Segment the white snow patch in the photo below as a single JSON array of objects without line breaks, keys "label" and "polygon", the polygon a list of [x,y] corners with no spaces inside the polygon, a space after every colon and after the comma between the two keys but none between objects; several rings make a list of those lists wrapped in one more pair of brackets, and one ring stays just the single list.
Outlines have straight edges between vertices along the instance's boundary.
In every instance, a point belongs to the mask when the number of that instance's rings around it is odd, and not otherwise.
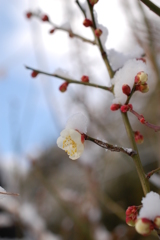
[{"label": "white snow patch", "polygon": [[143,198],[142,201],[143,206],[140,211],[139,214],[138,218],[146,218],[150,220],[154,221],[154,220],[156,216],[160,216],[160,195],[152,191],[150,192],[146,195],[147,196]]},{"label": "white snow patch", "polygon": [[79,131],[81,133],[85,133],[87,132],[88,120],[88,119],[84,114],[80,113],[77,113],[73,115],[68,119],[66,126],[66,129],[75,129]]}]

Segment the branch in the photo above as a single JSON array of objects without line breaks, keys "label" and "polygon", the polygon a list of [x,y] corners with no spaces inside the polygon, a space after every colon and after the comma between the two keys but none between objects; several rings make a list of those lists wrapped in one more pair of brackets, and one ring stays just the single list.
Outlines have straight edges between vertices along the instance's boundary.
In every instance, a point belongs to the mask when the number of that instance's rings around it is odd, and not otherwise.
[{"label": "branch", "polygon": [[85,18],[87,17],[85,12],[78,0],[75,1],[78,6],[82,12]]},{"label": "branch", "polygon": [[95,84],[86,82],[82,82],[75,80],[64,77],[57,74],[52,73],[54,74],[52,74],[39,70],[32,68],[28,66],[25,66],[27,70],[28,69],[36,72],[39,74],[43,74],[47,76],[55,77],[66,81],[66,82],[71,83],[77,84],[84,85],[88,86],[102,89],[108,91],[112,92],[113,87],[112,89],[112,87],[108,88],[110,87],[107,87],[100,85]]},{"label": "branch", "polygon": [[159,171],[160,171],[160,167],[156,169],[151,171],[148,173],[147,172],[146,178],[148,179],[155,173]]},{"label": "branch", "polygon": [[142,2],[153,12],[159,16],[160,16],[160,8],[149,0],[139,0]]},{"label": "branch", "polygon": [[160,131],[160,126],[156,126],[156,125],[150,123],[144,119],[143,115],[138,114],[137,112],[132,109],[129,109],[129,111],[135,115],[141,123],[154,130],[155,132]]},{"label": "branch", "polygon": [[[61,27],[55,24],[48,19],[48,21],[47,21],[54,29],[55,30],[60,30],[68,33],[72,38],[75,37],[83,41],[84,42],[90,43],[91,44],[96,45],[96,42],[86,38],[78,34],[74,33],[71,29],[67,29],[63,27]],[[34,13],[32,13],[32,16],[34,16],[38,18],[40,21],[41,19],[41,18],[40,14]]]},{"label": "branch", "polygon": [[84,133],[85,140],[88,140],[93,142],[101,147],[109,150],[115,152],[122,152],[132,157],[133,156],[137,154],[136,151],[133,150],[129,148],[125,148],[114,145],[112,145],[110,144],[99,140],[91,137],[85,134]]},{"label": "branch", "polygon": [[[94,27],[92,27],[92,31],[97,42],[97,44],[99,47],[99,49],[101,53],[101,55],[106,66],[109,74],[110,78],[114,78],[113,77],[115,73],[112,69],[110,64],[108,58],[106,51],[105,51],[101,42],[100,38],[99,38],[95,35],[94,31],[97,27],[96,28],[96,24],[93,12],[93,5],[92,7],[89,1],[90,0],[87,0],[87,1],[90,11],[93,24]],[[78,1],[78,5],[84,16],[85,17],[86,17],[85,13],[79,2]]]}]

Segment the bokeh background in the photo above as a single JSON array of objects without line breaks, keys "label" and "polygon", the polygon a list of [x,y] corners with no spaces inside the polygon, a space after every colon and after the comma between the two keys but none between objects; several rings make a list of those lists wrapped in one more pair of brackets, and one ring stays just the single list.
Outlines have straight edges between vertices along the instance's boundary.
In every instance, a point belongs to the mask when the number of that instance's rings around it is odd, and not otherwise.
[{"label": "bokeh background", "polygon": [[[97,47],[68,36],[66,32],[58,31],[48,34],[52,28],[49,23],[44,22],[34,17],[30,19],[26,19],[26,12],[31,11],[47,14],[52,22],[60,26],[69,22],[73,31],[85,37],[93,40],[92,32],[83,26],[83,15],[74,0],[21,0],[4,1],[0,0],[0,6],[0,98],[0,185],[9,192],[18,192],[21,196],[3,198],[0,202],[0,239],[79,240],[98,240],[157,239],[153,236],[143,237],[137,234],[133,228],[127,226],[125,222],[125,209],[131,205],[140,205],[143,194],[134,165],[131,159],[122,153],[115,153],[104,150],[90,142],[86,142],[84,153],[78,161],[71,161],[65,153],[57,147],[56,141],[69,116],[77,112],[83,112],[89,119],[88,134],[93,137],[103,139],[111,143],[126,147],[130,146],[119,111],[111,113],[110,108],[113,98],[111,94],[103,90],[77,85],[70,84],[65,94],[58,90],[63,81],[43,75],[39,75],[35,78],[31,78],[31,71],[25,69],[25,65],[51,73],[61,68],[74,79],[80,80],[82,75],[88,75],[91,82],[109,86],[110,82],[108,74]],[[99,22],[108,28],[109,33],[106,45],[107,51],[116,50],[122,60],[145,55],[152,68],[153,77],[149,82],[150,91],[146,94],[140,94],[131,100],[136,110],[145,116],[148,121],[158,125],[160,115],[159,100],[160,38],[159,18],[146,7],[140,8],[138,1],[128,0],[114,0],[110,1],[100,0],[95,6]],[[141,124],[134,116],[129,115],[133,129],[141,132],[144,137],[144,143],[138,146],[143,165],[146,173],[159,166],[159,133],[155,133]],[[151,178],[151,189],[159,193],[160,181],[158,173]],[[152,1],[160,6],[159,0]]]}]

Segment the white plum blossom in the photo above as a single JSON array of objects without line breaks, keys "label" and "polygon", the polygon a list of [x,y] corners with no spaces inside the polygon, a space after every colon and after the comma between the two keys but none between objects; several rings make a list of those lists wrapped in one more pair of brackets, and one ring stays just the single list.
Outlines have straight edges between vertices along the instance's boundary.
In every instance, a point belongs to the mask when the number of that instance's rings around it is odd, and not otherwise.
[{"label": "white plum blossom", "polygon": [[81,138],[81,133],[73,129],[65,129],[60,133],[60,137],[57,140],[57,145],[67,153],[72,160],[75,160],[79,158],[83,152],[84,150],[84,143],[82,143]]},{"label": "white plum blossom", "polygon": [[57,140],[57,145],[62,149],[68,154],[70,159],[75,160],[79,158],[82,154],[84,150],[84,137],[83,133],[86,133],[87,129],[87,118],[82,113],[78,113],[69,118],[65,128],[60,134],[60,136]]},{"label": "white plum blossom", "polygon": [[158,216],[160,216],[160,195],[152,191],[150,192],[142,199],[142,203],[143,205],[139,212],[138,218],[146,218],[152,221],[154,221],[154,219]]},{"label": "white plum blossom", "polygon": [[122,68],[117,71],[113,79],[113,83],[115,84],[114,91],[115,98],[113,101],[113,103],[118,104],[124,104],[127,98],[127,97],[122,91],[122,86],[125,84],[129,85],[131,89],[132,89],[134,82],[135,77],[137,74],[137,73],[142,71],[149,75],[150,74],[148,68],[148,66],[142,61],[134,59],[131,59],[126,62]]}]

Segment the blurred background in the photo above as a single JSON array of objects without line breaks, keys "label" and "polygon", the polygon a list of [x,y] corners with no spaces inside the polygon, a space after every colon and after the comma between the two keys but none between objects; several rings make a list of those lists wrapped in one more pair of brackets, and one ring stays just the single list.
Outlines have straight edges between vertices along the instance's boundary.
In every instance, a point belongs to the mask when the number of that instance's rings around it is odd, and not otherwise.
[{"label": "blurred background", "polygon": [[[125,211],[129,205],[140,205],[143,194],[135,167],[131,159],[122,153],[115,153],[107,151],[89,142],[85,142],[85,150],[81,158],[76,161],[70,160],[66,154],[56,146],[56,141],[68,118],[76,112],[83,112],[89,119],[88,134],[93,137],[106,140],[110,143],[126,147],[130,146],[119,111],[111,113],[110,106],[114,97],[107,91],[84,86],[70,84],[66,92],[61,93],[58,88],[63,82],[62,80],[41,75],[31,78],[31,72],[25,68],[26,65],[46,72],[53,73],[58,69],[62,69],[74,79],[80,80],[82,75],[88,75],[91,82],[107,86],[111,86],[108,74],[97,47],[76,38],[70,38],[68,33],[56,30],[52,35],[48,32],[53,28],[50,24],[35,17],[27,19],[26,13],[32,11],[41,14],[47,14],[52,22],[59,26],[65,26],[69,23],[72,31],[89,39],[94,40],[91,30],[83,26],[84,17],[74,0],[21,0],[4,1],[0,0],[0,31],[1,37],[0,51],[0,174],[0,185],[9,192],[18,192],[20,196],[0,199],[0,239],[77,240],[122,240],[158,239],[153,236],[145,237],[138,235],[133,228],[127,226],[125,222]],[[110,1],[100,0],[95,6],[99,23],[107,27],[109,34],[105,45],[113,65],[117,58],[120,63],[132,58],[145,56],[152,70],[152,78],[149,82],[150,92],[134,96],[131,102],[139,113],[143,114],[149,122],[159,125],[160,111],[159,107],[160,63],[160,19],[146,7],[134,0],[114,0]],[[159,134],[141,124],[135,117],[128,114],[134,131],[140,131],[144,137],[144,143],[138,146],[142,162],[146,173],[159,166]],[[151,189],[160,193],[160,178],[158,173],[151,178]],[[152,1],[160,6],[159,0]]]}]

